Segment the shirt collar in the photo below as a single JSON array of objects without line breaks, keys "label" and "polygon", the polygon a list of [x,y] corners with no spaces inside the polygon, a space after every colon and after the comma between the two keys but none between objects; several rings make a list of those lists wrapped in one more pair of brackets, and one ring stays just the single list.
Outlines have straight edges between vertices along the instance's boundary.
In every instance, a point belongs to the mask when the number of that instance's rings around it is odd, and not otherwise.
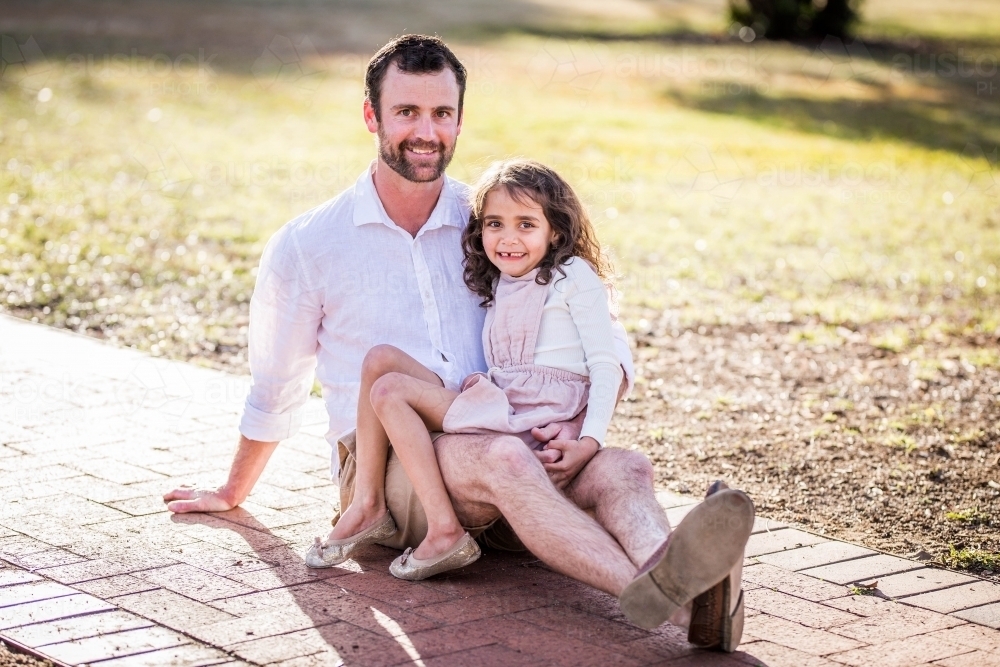
[{"label": "shirt collar", "polygon": [[[393,228],[398,228],[387,214],[375,188],[373,177],[376,161],[374,160],[358,179],[355,185],[355,201],[353,219],[355,227],[373,223],[380,223]],[[451,178],[445,175],[442,190],[434,209],[419,233],[445,226],[463,228],[468,221],[463,200],[459,194],[460,190]]]}]

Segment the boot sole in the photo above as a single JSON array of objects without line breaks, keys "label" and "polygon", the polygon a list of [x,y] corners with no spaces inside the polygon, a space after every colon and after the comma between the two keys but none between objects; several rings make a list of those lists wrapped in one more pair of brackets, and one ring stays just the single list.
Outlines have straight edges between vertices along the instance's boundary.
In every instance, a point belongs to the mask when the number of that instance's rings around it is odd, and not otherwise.
[{"label": "boot sole", "polygon": [[753,526],[754,510],[752,501],[741,491],[727,489],[714,494],[695,507],[681,522],[672,534],[666,550],[659,560],[646,566],[622,592],[620,600],[622,610],[633,623],[647,629],[657,627],[695,597],[720,582],[741,559]]}]

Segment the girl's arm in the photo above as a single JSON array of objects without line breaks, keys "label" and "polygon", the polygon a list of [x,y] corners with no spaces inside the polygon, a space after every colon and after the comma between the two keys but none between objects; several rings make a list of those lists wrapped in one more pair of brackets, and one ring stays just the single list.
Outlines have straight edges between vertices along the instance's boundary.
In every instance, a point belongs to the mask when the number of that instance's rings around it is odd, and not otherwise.
[{"label": "girl's arm", "polygon": [[567,273],[566,300],[570,314],[579,333],[590,377],[590,391],[586,413],[579,438],[590,437],[603,446],[618,397],[623,377],[623,372],[616,348],[606,289],[599,277],[586,262],[575,260],[564,267]]}]

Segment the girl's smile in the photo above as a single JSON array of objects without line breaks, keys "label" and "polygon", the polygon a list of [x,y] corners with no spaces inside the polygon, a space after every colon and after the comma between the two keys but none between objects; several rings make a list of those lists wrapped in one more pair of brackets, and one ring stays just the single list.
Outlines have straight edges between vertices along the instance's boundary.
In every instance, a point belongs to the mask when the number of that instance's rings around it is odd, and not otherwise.
[{"label": "girl's smile", "polygon": [[534,269],[545,257],[556,236],[541,207],[526,195],[519,193],[513,195],[506,188],[498,187],[487,194],[483,210],[483,246],[489,260],[502,272],[513,277],[520,277]]}]

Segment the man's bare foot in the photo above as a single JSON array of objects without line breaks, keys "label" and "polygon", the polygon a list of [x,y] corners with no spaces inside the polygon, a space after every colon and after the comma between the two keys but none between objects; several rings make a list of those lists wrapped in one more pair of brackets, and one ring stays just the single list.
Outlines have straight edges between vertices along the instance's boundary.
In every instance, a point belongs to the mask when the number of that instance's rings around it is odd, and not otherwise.
[{"label": "man's bare foot", "polygon": [[428,560],[433,559],[451,550],[465,534],[465,530],[458,524],[454,529],[434,534],[429,533],[416,549],[412,553],[413,557],[419,560]]},{"label": "man's bare foot", "polygon": [[359,503],[352,503],[340,518],[327,538],[331,540],[341,540],[350,538],[366,530],[372,526],[382,521],[387,511],[384,502],[381,507],[362,508]]}]

